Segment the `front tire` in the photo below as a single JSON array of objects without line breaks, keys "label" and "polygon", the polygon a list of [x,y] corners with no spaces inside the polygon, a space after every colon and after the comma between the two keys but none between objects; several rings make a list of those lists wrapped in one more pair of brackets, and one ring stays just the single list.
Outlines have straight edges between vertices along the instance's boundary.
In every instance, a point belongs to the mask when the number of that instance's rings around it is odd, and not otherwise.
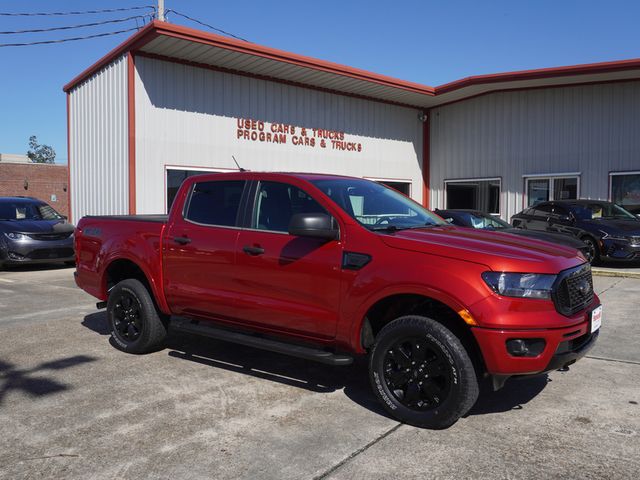
[{"label": "front tire", "polygon": [[442,324],[430,318],[419,316],[405,316],[392,321],[379,332],[370,356],[369,369],[370,379],[375,394],[389,414],[400,421],[414,426],[438,429],[448,428],[470,410],[477,400],[479,392],[478,381],[473,364],[468,353],[458,338]]},{"label": "front tire", "polygon": [[125,352],[139,354],[152,352],[160,349],[167,335],[167,327],[162,314],[158,311],[148,289],[137,279],[127,279],[118,283],[110,292],[107,304],[107,315],[110,333],[114,344],[117,348]]},{"label": "front tire", "polygon": [[599,248],[596,240],[588,236],[580,238],[583,242],[588,248],[587,256],[587,260],[592,264],[599,262],[600,259]]}]

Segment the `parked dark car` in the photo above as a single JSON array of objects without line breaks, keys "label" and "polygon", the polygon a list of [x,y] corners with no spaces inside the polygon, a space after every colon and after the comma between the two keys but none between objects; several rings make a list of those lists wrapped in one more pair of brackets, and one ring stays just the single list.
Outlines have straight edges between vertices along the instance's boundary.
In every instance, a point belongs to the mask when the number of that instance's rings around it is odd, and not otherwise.
[{"label": "parked dark car", "polygon": [[606,260],[640,260],[640,219],[620,206],[610,202],[594,200],[563,200],[559,201],[542,202],[515,215],[511,219],[514,227],[531,230],[560,233],[580,239],[589,247],[589,261]]},{"label": "parked dark car", "polygon": [[65,217],[61,215],[45,202],[30,197],[0,197],[0,268],[5,265],[17,265],[35,263],[51,263],[55,262],[74,263],[74,226],[66,221]]},{"label": "parked dark car", "polygon": [[562,234],[520,229],[512,227],[509,223],[491,215],[477,210],[455,209],[443,210],[435,209],[436,213],[454,225],[479,229],[497,231],[545,241],[573,248],[579,250],[586,258],[589,253],[589,247],[580,240]]}]

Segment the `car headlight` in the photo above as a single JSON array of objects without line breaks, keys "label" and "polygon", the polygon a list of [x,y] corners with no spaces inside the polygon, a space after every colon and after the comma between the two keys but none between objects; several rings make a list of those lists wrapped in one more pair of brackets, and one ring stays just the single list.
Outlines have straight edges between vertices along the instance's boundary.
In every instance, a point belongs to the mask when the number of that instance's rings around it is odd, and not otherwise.
[{"label": "car headlight", "polygon": [[24,234],[15,232],[5,232],[5,236],[12,240],[25,240],[29,237],[28,236]]},{"label": "car headlight", "polygon": [[483,273],[482,277],[486,284],[495,292],[501,295],[513,297],[540,299],[550,299],[552,287],[556,279],[556,275],[525,273],[510,273],[489,271]]}]

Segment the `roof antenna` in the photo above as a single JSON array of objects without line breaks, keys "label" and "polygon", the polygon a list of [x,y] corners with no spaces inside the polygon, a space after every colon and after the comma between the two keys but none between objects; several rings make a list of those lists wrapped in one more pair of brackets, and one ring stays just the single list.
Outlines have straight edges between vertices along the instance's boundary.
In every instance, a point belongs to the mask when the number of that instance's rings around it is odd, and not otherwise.
[{"label": "roof antenna", "polygon": [[235,158],[234,154],[233,156],[232,154],[232,158],[237,166],[240,172],[244,172],[247,170],[241,167],[240,166]]}]

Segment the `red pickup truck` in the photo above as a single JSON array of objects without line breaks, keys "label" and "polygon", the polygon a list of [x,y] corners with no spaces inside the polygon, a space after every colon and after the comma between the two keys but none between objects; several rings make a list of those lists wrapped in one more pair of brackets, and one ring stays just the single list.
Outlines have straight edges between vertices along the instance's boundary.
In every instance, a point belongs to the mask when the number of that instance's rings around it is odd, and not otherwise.
[{"label": "red pickup truck", "polygon": [[374,393],[391,415],[404,422],[430,428],[445,428],[469,411],[476,401],[482,377],[490,377],[497,390],[508,377],[543,373],[568,366],[584,355],[598,337],[602,311],[598,297],[594,294],[590,266],[576,250],[509,234],[454,227],[398,192],[368,180],[331,175],[243,172],[189,177],[180,188],[168,216],[83,217],[75,233],[77,259],[76,284],[102,301],[115,345],[124,352],[143,353],[161,348],[169,327],[335,365],[349,365],[355,356],[368,355],[370,378]]}]

